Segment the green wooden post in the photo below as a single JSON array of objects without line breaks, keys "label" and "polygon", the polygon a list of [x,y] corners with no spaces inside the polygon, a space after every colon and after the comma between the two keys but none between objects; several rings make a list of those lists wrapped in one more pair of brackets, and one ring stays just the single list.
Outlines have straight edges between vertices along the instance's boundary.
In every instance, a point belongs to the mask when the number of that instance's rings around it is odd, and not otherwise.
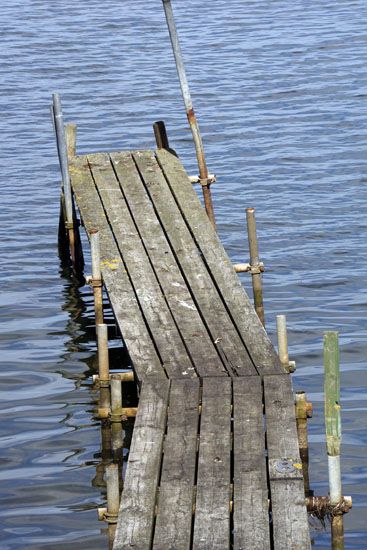
[{"label": "green wooden post", "polygon": [[[329,331],[324,334],[324,388],[325,410],[326,441],[327,445],[329,477],[329,482],[330,504],[336,506],[341,502],[342,498],[340,456],[341,441],[340,384],[339,350],[338,333]],[[344,540],[343,517],[342,513],[332,516],[332,546],[333,550],[344,550]]]}]

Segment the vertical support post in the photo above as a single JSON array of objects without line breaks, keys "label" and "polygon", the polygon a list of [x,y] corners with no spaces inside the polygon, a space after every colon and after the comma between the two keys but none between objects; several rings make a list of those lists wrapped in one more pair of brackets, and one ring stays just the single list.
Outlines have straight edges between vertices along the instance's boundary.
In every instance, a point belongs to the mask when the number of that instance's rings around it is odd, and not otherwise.
[{"label": "vertical support post", "polygon": [[261,322],[265,327],[265,321],[263,301],[263,296],[261,274],[259,256],[257,236],[256,232],[255,209],[253,208],[247,208],[246,213],[249,247],[252,281],[254,300],[254,307]]},{"label": "vertical support post", "polygon": [[[121,381],[119,377],[111,374],[110,387],[111,385],[111,416],[112,448],[115,453],[119,454],[123,447],[122,427],[121,423],[122,403],[122,388]],[[116,456],[115,458],[117,459],[120,457]]]},{"label": "vertical support post", "polygon": [[168,150],[169,148],[169,142],[165,125],[164,121],[158,121],[153,123],[153,128],[156,142],[158,150],[159,149],[164,149]]},{"label": "vertical support post", "polygon": [[100,409],[109,411],[110,407],[110,393],[109,389],[110,385],[109,380],[109,362],[108,337],[107,324],[96,324],[97,334],[98,356],[99,374],[100,396]]},{"label": "vertical support post", "polygon": [[119,469],[118,464],[111,464],[107,466],[106,471],[107,495],[107,511],[108,515],[113,516],[117,516],[119,511],[120,498],[119,483]]},{"label": "vertical support post", "polygon": [[204,150],[199,127],[194,110],[188,83],[183,61],[182,55],[170,0],[162,0],[169,32],[179,80],[188,120],[192,134],[195,147],[199,170],[200,183],[203,189],[203,195],[206,212],[214,228],[216,227],[210,187],[210,182],[205,156]]},{"label": "vertical support post", "polygon": [[[324,383],[325,417],[326,437],[328,460],[330,504],[335,506],[342,501],[341,472],[340,461],[341,433],[340,396],[340,374],[338,332],[330,331],[324,334]],[[333,550],[344,550],[344,537],[343,514],[332,515],[332,546]]]},{"label": "vertical support post", "polygon": [[92,284],[94,295],[95,315],[95,319],[96,325],[103,324],[103,302],[102,283],[102,279],[100,263],[100,245],[99,232],[96,230],[92,230],[90,233],[91,259],[92,259]]},{"label": "vertical support post", "polygon": [[65,131],[67,148],[67,152],[68,160],[69,160],[74,156],[76,155],[76,146],[77,128],[76,124],[68,123],[65,126]]},{"label": "vertical support post", "polygon": [[74,220],[73,219],[73,205],[71,188],[69,175],[68,164],[67,146],[66,142],[65,129],[63,121],[63,115],[61,107],[60,95],[56,93],[53,96],[53,102],[52,111],[54,119],[54,126],[56,135],[58,155],[62,177],[64,201],[65,207],[65,226],[68,234],[70,251],[73,268],[76,264],[75,249]]},{"label": "vertical support post", "polygon": [[298,439],[301,461],[302,461],[305,496],[310,496],[309,469],[309,453],[308,442],[307,425],[308,411],[306,395],[304,391],[297,391],[295,395],[295,403],[296,419]]},{"label": "vertical support post", "polygon": [[284,369],[288,372],[289,367],[289,363],[288,344],[287,337],[286,316],[284,315],[276,315],[277,329],[278,351],[279,358],[282,365]]}]

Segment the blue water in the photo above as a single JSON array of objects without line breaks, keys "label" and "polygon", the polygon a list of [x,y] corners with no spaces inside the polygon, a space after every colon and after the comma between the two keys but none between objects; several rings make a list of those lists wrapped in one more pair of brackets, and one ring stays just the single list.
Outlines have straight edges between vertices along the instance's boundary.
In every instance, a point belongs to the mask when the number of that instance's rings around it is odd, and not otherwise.
[{"label": "blue water", "polygon": [[[97,521],[96,507],[104,503],[104,490],[92,484],[100,458],[100,429],[92,414],[95,396],[89,380],[95,363],[92,304],[89,289],[74,287],[60,268],[57,253],[57,228],[60,179],[48,108],[52,91],[60,91],[67,120],[78,124],[78,152],[154,147],[151,122],[165,119],[171,142],[191,174],[196,172],[194,151],[185,117],[162,8],[159,0],[80,1],[3,0],[1,5],[0,98],[2,222],[0,228],[1,310],[0,465],[1,523],[0,548],[9,549],[107,548],[106,527]],[[209,169],[217,174],[218,182],[213,189],[219,232],[233,261],[247,261],[244,208],[255,205],[262,258],[267,268],[264,278],[267,327],[273,340],[276,314],[287,313],[291,357],[298,363],[293,386],[306,391],[315,408],[310,424],[311,484],[317,495],[328,494],[322,406],[322,334],[325,329],[340,330],[342,373],[343,440],[342,459],[344,493],[353,497],[353,510],[345,519],[347,549],[366,549],[367,442],[366,293],[365,287],[366,255],[367,44],[366,1],[289,1],[189,0],[173,2],[195,106],[201,125]],[[330,534],[319,527],[312,532],[316,549],[330,548]],[[250,293],[249,279],[241,276]]]}]

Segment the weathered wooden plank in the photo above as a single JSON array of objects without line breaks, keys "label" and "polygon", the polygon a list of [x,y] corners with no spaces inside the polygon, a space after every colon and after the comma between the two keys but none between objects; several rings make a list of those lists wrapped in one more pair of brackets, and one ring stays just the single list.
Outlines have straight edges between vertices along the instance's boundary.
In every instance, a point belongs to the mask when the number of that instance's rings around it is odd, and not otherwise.
[{"label": "weathered wooden plank", "polygon": [[233,379],[233,451],[234,455],[233,502],[233,547],[238,550],[243,549],[270,550],[268,499],[265,450],[265,437],[263,419],[262,388],[261,378],[252,376]]},{"label": "weathered wooden plank", "polygon": [[166,422],[169,391],[169,380],[149,380],[143,382],[130,450],[115,538],[113,550],[122,550],[133,548],[141,550],[150,549],[152,544],[156,501],[162,456],[162,451]]},{"label": "weathered wooden plank", "polygon": [[165,377],[165,373],[150,336],[140,310],[123,263],[109,226],[91,175],[86,157],[74,157],[70,163],[71,182],[83,222],[87,232],[97,228],[100,233],[101,253],[101,266],[104,283],[116,318],[139,380],[149,375]]},{"label": "weathered wooden plank", "polygon": [[164,456],[163,461],[153,548],[157,550],[185,550],[190,548],[195,476],[199,413],[200,386],[199,379],[194,380],[172,380],[171,385],[167,426],[167,433],[164,444]]},{"label": "weathered wooden plank", "polygon": [[188,351],[197,372],[201,376],[226,375],[226,372],[191,296],[153,207],[142,182],[130,153],[111,154],[111,159],[125,198],[157,278]]},{"label": "weathered wooden plank", "polygon": [[205,259],[209,271],[220,291],[233,319],[256,366],[261,374],[276,373],[283,372],[277,355],[247,295],[242,287],[239,279],[217,235],[213,229],[195,191],[192,186],[184,169],[178,158],[166,150],[158,150],[156,153],[158,161],[166,177],[184,218],[193,236]]},{"label": "weathered wooden plank", "polygon": [[178,262],[190,288],[199,309],[206,323],[212,339],[216,341],[222,357],[225,361],[228,372],[232,375],[244,374],[248,375],[257,374],[252,362],[237,332],[209,274],[201,254],[194,242],[171,193],[167,183],[153,153],[147,151],[133,153],[134,158],[161,223],[166,233]]},{"label": "weathered wooden plank", "polygon": [[229,548],[230,542],[231,454],[231,406],[232,396],[231,379],[225,378],[204,378],[203,382],[202,395],[202,411],[201,415],[196,504],[193,546],[195,550],[212,549],[224,550]]},{"label": "weathered wooden plank", "polygon": [[[107,154],[87,155],[96,187],[100,196],[108,219],[141,309],[155,343],[162,362],[167,373],[170,378],[175,377],[196,376],[194,368],[160,287],[138,232],[128,208],[109,158]],[[131,168],[136,172],[136,168],[133,164]]]},{"label": "weathered wooden plank", "polygon": [[273,527],[274,550],[282,550],[286,548],[292,550],[311,549],[307,512],[305,504],[304,487],[298,443],[295,414],[290,376],[287,374],[264,377],[264,386],[268,459]]}]

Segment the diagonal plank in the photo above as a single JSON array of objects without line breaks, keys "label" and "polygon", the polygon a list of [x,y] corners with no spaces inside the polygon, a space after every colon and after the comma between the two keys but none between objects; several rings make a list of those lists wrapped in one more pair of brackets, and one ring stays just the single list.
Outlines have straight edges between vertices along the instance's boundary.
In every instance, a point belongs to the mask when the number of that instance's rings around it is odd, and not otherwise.
[{"label": "diagonal plank", "polygon": [[70,165],[71,182],[83,222],[88,233],[97,228],[100,233],[101,257],[101,265],[103,280],[116,318],[139,380],[149,375],[166,377],[143,318],[128,276],[109,226],[89,169],[86,157],[74,157]]},{"label": "diagonal plank", "polygon": [[116,533],[113,548],[115,550],[123,550],[133,548],[144,550],[150,550],[153,536],[155,510],[164,435],[165,431],[169,390],[169,380],[147,380],[143,382],[130,450]]},{"label": "diagonal plank", "polygon": [[239,331],[253,361],[261,374],[282,373],[278,357],[247,295],[242,287],[239,279],[217,235],[213,229],[194,189],[181,163],[177,157],[165,150],[158,150],[156,153],[158,161],[163,171],[182,214],[193,236],[205,259],[209,272],[213,278],[230,312],[232,318]]},{"label": "diagonal plank", "polygon": [[[311,548],[310,543],[308,520],[305,502],[304,487],[299,450],[292,390],[290,376],[287,374],[264,377],[265,410],[266,414],[268,461],[273,527],[274,550],[306,550]],[[289,473],[279,471],[280,463],[284,459],[295,466]]]},{"label": "diagonal plank", "polygon": [[202,412],[201,416],[196,505],[193,544],[194,550],[224,550],[229,549],[230,541],[230,508],[231,486],[231,406],[232,397],[231,379],[225,378],[204,378],[203,382],[202,395]]},{"label": "diagonal plank", "polygon": [[199,415],[200,384],[198,379],[195,380],[175,380],[171,382],[167,430],[164,446],[164,454],[158,503],[158,509],[153,546],[155,550],[190,550],[196,462],[197,438]]},{"label": "diagonal plank", "polygon": [[[153,338],[166,371],[170,378],[174,377],[195,376],[194,368],[183,343],[179,332],[163,295],[161,289],[133,221],[117,180],[108,155],[104,154],[88,155],[88,159],[96,186],[108,219],[113,232],[140,306]],[[135,166],[131,167],[136,171]]]},{"label": "diagonal plank", "polygon": [[130,153],[116,153],[110,155],[114,169],[118,178],[123,194],[136,226],[160,286],[199,376],[225,375],[226,372],[197,309],[184,280],[168,242],[150,201]]},{"label": "diagonal plank", "polygon": [[144,151],[134,153],[133,156],[160,221],[165,231],[175,255],[198,307],[206,323],[212,339],[218,342],[228,371],[232,375],[247,375],[258,374],[232,322],[207,270],[200,252],[196,246],[176,204],[165,179],[152,152]]},{"label": "diagonal plank", "polygon": [[260,377],[241,377],[233,380],[233,419],[234,423],[233,432],[234,475],[233,484],[234,488],[233,505],[233,546],[235,550],[245,549],[270,550],[269,518],[268,507],[268,494],[265,455],[265,437],[263,419],[262,386]]}]

